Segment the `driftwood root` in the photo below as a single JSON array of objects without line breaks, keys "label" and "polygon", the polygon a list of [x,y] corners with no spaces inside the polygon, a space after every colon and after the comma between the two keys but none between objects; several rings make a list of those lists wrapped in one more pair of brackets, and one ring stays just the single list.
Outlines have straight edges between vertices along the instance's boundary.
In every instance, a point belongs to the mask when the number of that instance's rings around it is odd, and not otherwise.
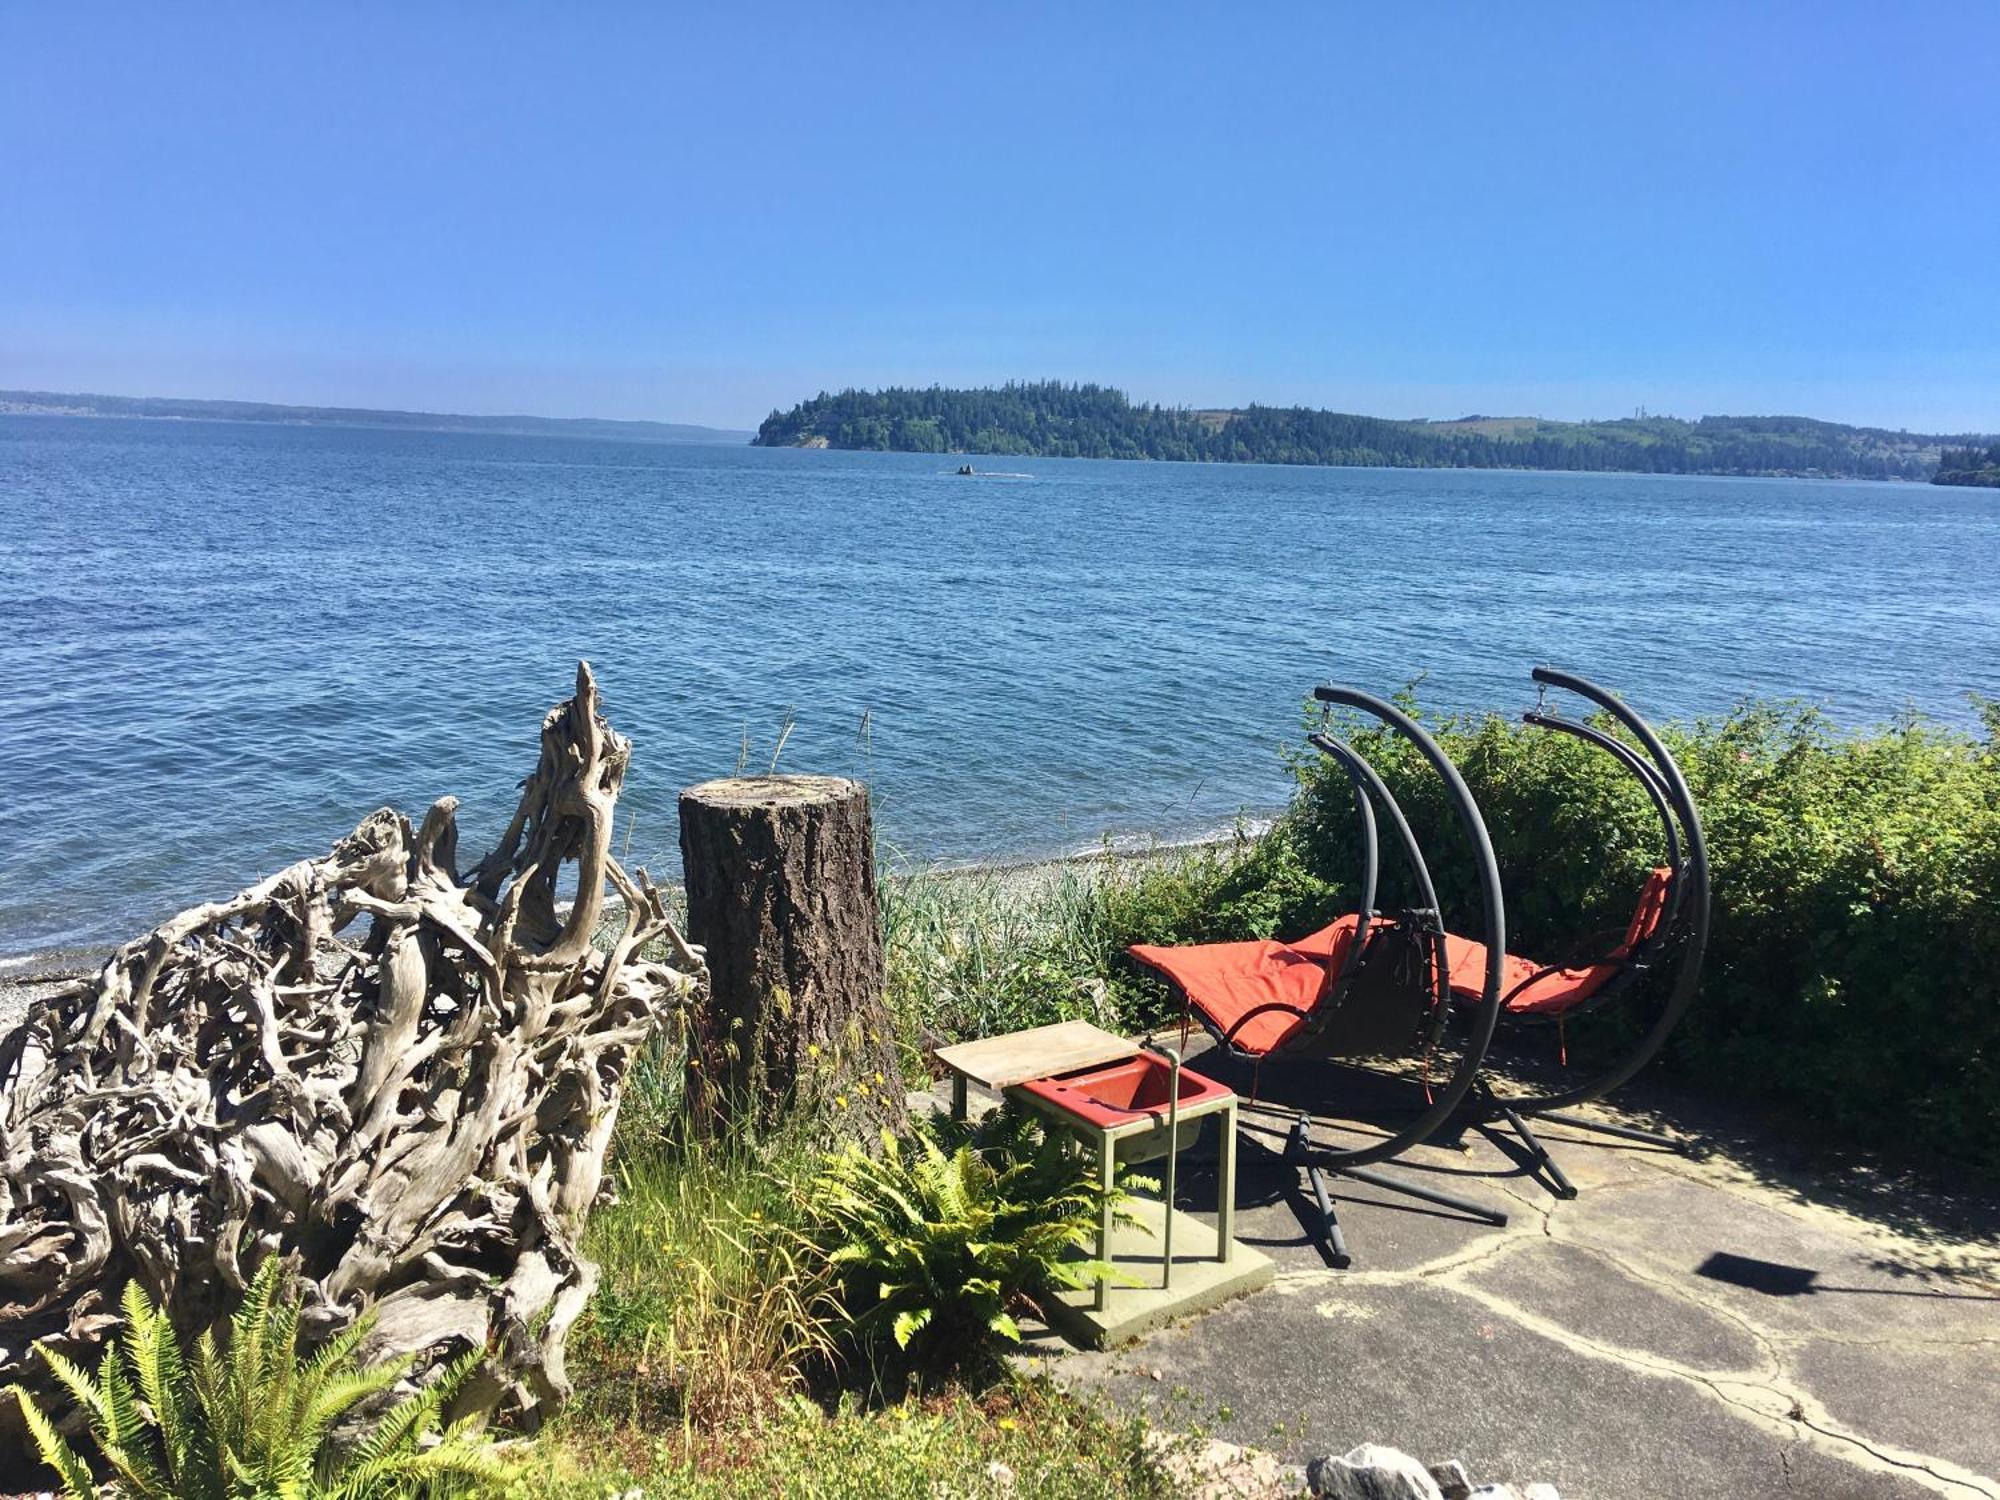
[{"label": "driftwood root", "polygon": [[[192,908],[114,953],[96,976],[43,999],[0,1048],[0,1380],[48,1394],[36,1339],[90,1365],[116,1322],[119,1288],[135,1276],[188,1333],[225,1317],[265,1256],[283,1254],[296,1270],[307,1340],[324,1339],[373,1305],[379,1318],[365,1356],[417,1355],[413,1378],[471,1348],[488,1354],[459,1404],[534,1421],[565,1394],[564,1341],[597,1276],[579,1246],[635,1051],[704,990],[707,974],[643,870],[630,877],[611,855],[613,817],[631,746],[603,720],[590,667],[580,663],[574,695],[546,717],[538,761],[501,843],[463,878],[456,867],[456,799],[439,800],[417,826],[387,808],[369,816],[323,858],[301,861],[228,900]],[[594,944],[611,894],[623,911],[608,948]],[[573,869],[575,898],[563,908],[557,881]]]}]

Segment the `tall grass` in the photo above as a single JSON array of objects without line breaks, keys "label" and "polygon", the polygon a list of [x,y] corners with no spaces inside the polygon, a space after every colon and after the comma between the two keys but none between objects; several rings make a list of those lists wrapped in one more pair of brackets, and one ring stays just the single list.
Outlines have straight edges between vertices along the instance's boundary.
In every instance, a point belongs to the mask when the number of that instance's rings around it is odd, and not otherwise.
[{"label": "tall grass", "polygon": [[603,1281],[578,1338],[585,1359],[616,1371],[616,1379],[589,1382],[598,1415],[647,1424],[669,1421],[688,1427],[761,1420],[806,1384],[810,1370],[833,1360],[832,1314],[821,1269],[796,1232],[797,1195],[792,1164],[760,1158],[738,1147],[691,1146],[627,1159],[619,1168],[619,1200],[599,1210],[590,1224],[585,1250],[600,1262]]},{"label": "tall grass", "polygon": [[817,1166],[817,1155],[800,1139],[698,1141],[684,1129],[680,1107],[684,1055],[675,1037],[665,1034],[641,1055],[629,1079],[610,1161],[613,1195],[592,1214],[583,1248],[600,1265],[601,1285],[577,1331],[581,1403],[586,1419],[679,1429],[761,1422],[834,1359],[833,1318],[825,1271],[799,1232],[804,1209],[800,1188]]},{"label": "tall grass", "polygon": [[880,884],[891,1008],[912,1048],[1000,1033],[1067,1019],[1086,1019],[1115,1032],[1139,1029],[1159,1017],[1159,994],[1128,983],[1119,958],[1133,923],[1132,910],[1211,885],[1214,871],[1240,857],[1250,842],[1243,837],[1226,844],[1130,856],[1110,855],[1002,869],[888,871]]}]

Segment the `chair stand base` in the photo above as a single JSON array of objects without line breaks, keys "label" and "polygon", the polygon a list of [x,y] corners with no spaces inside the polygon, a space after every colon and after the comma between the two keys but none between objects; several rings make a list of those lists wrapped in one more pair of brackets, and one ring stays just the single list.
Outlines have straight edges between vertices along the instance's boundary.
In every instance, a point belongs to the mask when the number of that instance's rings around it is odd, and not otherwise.
[{"label": "chair stand base", "polygon": [[1563,1172],[1560,1166],[1535,1134],[1527,1122],[1515,1110],[1495,1100],[1493,1105],[1526,1147],[1536,1168],[1544,1175],[1553,1194],[1560,1200],[1571,1200],[1578,1196],[1577,1190]]},{"label": "chair stand base", "polygon": [[1691,1158],[1702,1154],[1698,1144],[1688,1139],[1632,1127],[1587,1119],[1565,1112],[1552,1111],[1539,1114],[1536,1118],[1571,1128],[1607,1135],[1669,1150]]},{"label": "chair stand base", "polygon": [[1497,1227],[1503,1227],[1510,1221],[1507,1213],[1458,1196],[1385,1175],[1365,1166],[1343,1166],[1315,1159],[1310,1139],[1311,1116],[1301,1113],[1295,1120],[1287,1136],[1284,1154],[1286,1160],[1302,1166],[1314,1196],[1319,1216],[1319,1224],[1306,1227],[1334,1269],[1348,1269],[1353,1262],[1326,1179],[1328,1173],[1447,1208]]}]

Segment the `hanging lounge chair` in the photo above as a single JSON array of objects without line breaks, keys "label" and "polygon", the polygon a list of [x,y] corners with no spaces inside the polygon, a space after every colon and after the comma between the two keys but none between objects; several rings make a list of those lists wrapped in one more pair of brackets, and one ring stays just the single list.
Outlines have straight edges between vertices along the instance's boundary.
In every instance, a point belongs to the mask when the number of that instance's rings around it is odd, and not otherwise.
[{"label": "hanging lounge chair", "polygon": [[[1588,699],[1637,740],[1644,753],[1603,730],[1538,708],[1523,717],[1530,725],[1579,738],[1610,755],[1639,781],[1660,820],[1668,860],[1643,881],[1630,921],[1557,964],[1545,964],[1504,951],[1504,900],[1488,833],[1464,781],[1432,738],[1393,706],[1349,689],[1321,687],[1319,701],[1369,712],[1417,746],[1446,787],[1477,864],[1485,931],[1479,940],[1444,931],[1428,868],[1403,812],[1375,769],[1354,747],[1322,731],[1310,743],[1343,767],[1352,785],[1361,826],[1364,863],[1360,909],[1293,943],[1258,941],[1174,947],[1132,946],[1131,956],[1164,977],[1223,1048],[1239,1057],[1431,1054],[1443,1040],[1454,1008],[1461,1028],[1457,1068],[1415,1119],[1380,1142],[1342,1152],[1312,1144],[1308,1114],[1295,1122],[1286,1155],[1305,1167],[1323,1218],[1322,1235],[1336,1266],[1350,1259],[1323,1176],[1329,1171],[1503,1224],[1505,1213],[1368,1170],[1455,1124],[1507,1123],[1560,1198],[1576,1191],[1528,1123],[1534,1117],[1648,1144],[1681,1149],[1676,1138],[1565,1113],[1622,1085],[1656,1057],[1692,1001],[1709,928],[1710,875],[1700,820],[1684,777],[1650,726],[1613,694],[1575,675],[1536,667],[1532,679]],[[1580,1085],[1500,1098],[1480,1072],[1496,1030],[1565,1025],[1571,1018],[1657,990],[1640,982],[1667,967],[1675,976],[1651,1023],[1620,1058]],[[1376,910],[1379,868],[1378,805],[1397,834],[1421,895],[1418,908],[1391,914]]]},{"label": "hanging lounge chair", "polygon": [[[1295,943],[1253,941],[1174,947],[1135,945],[1127,951],[1182,994],[1187,1008],[1230,1054],[1258,1061],[1266,1057],[1421,1056],[1427,1061],[1450,1038],[1458,1059],[1449,1077],[1426,1091],[1427,1105],[1381,1138],[1347,1149],[1313,1142],[1311,1113],[1300,1111],[1287,1138],[1285,1157],[1304,1170],[1320,1212],[1312,1231],[1337,1267],[1351,1259],[1325,1177],[1331,1172],[1504,1226],[1508,1215],[1483,1204],[1371,1170],[1428,1139],[1452,1121],[1472,1093],[1498,1021],[1503,990],[1505,914],[1498,867],[1478,808],[1457,769],[1428,733],[1394,705],[1354,689],[1326,686],[1315,690],[1321,703],[1364,711],[1413,744],[1441,781],[1477,866],[1483,958],[1461,950],[1461,980],[1478,994],[1455,990],[1437,895],[1424,854],[1399,804],[1373,765],[1354,746],[1324,731],[1311,735],[1313,745],[1341,766],[1351,782],[1361,834],[1363,866],[1359,909]],[[1416,905],[1390,914],[1376,909],[1381,862],[1377,815],[1389,821],[1416,895]]]}]

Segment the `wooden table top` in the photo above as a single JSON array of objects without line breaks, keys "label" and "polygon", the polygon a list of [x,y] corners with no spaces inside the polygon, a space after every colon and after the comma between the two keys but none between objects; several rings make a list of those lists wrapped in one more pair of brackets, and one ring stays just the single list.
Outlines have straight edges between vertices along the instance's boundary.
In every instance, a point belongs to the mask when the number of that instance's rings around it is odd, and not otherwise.
[{"label": "wooden table top", "polygon": [[990,1089],[1000,1090],[1023,1082],[1127,1058],[1140,1052],[1138,1044],[1081,1021],[1068,1021],[941,1048],[934,1054],[942,1066]]}]

